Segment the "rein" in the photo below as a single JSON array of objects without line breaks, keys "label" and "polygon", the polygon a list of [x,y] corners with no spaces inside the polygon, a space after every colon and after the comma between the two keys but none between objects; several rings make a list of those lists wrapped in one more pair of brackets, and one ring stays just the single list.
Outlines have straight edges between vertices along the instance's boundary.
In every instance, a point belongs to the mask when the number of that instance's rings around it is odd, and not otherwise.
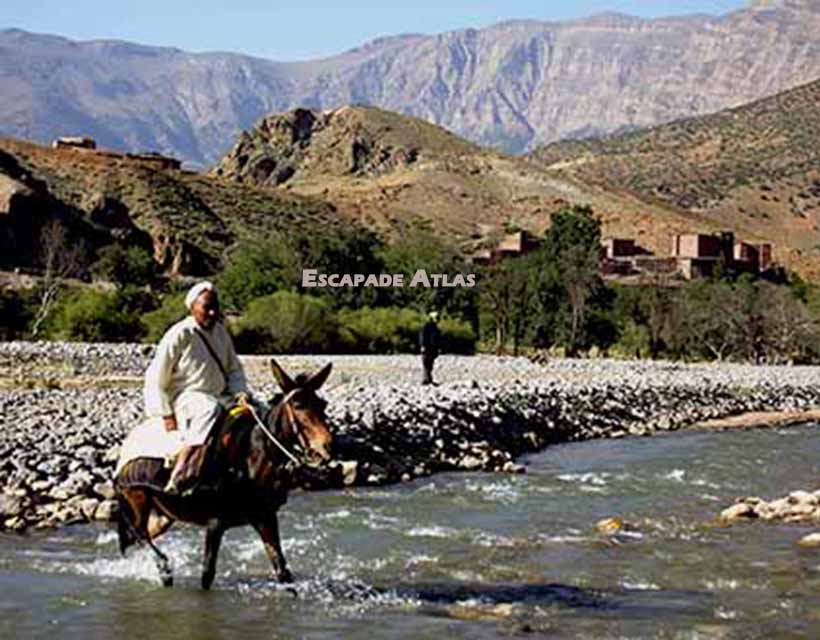
[{"label": "rein", "polygon": [[[268,438],[299,468],[303,463],[280,442],[266,426],[252,406],[249,403],[247,406],[257,425]],[[286,408],[287,404],[299,389],[292,390],[287,394],[283,398],[271,412]],[[299,429],[295,421],[291,421],[295,432]]]}]

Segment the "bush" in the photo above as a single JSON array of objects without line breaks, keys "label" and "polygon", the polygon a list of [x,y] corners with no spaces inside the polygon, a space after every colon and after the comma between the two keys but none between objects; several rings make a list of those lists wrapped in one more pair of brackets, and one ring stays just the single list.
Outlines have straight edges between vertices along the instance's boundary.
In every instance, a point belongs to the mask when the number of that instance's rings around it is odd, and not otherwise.
[{"label": "bush", "polygon": [[356,353],[387,353],[416,352],[419,332],[425,321],[424,314],[411,309],[392,307],[374,308],[365,307],[361,309],[342,309],[339,314],[341,348],[345,351]]},{"label": "bush", "polygon": [[234,254],[217,280],[221,301],[225,307],[240,311],[244,310],[252,300],[272,294],[279,290],[291,288],[296,285],[296,269],[292,263],[295,258],[284,240],[275,239],[267,242],[242,246]]},{"label": "bush", "polygon": [[165,333],[172,325],[181,320],[189,314],[184,304],[185,293],[179,293],[164,296],[160,305],[156,310],[146,313],[141,316],[141,321],[144,328],[144,341],[154,343],[159,341]]},{"label": "bush", "polygon": [[329,305],[322,299],[285,291],[280,292],[251,301],[235,329],[235,338],[237,349],[244,353],[322,353],[330,351],[336,340],[336,322]]},{"label": "bush", "polygon": [[85,341],[127,341],[136,339],[141,335],[142,329],[137,314],[123,311],[124,302],[119,292],[108,292],[85,289],[66,297],[60,304],[53,316],[48,322],[48,337],[64,340]]},{"label": "bush", "polygon": [[[339,312],[339,336],[341,349],[348,352],[361,353],[418,353],[418,334],[427,318],[421,313],[412,309],[392,307],[379,308],[344,309]],[[471,353],[475,350],[476,336],[470,324],[460,320],[445,318],[439,323],[442,339],[441,351],[456,353]]]},{"label": "bush", "polygon": [[156,273],[156,264],[148,251],[139,246],[131,246],[126,248],[118,244],[111,244],[100,250],[98,258],[91,267],[92,273],[97,277],[114,283],[121,287],[129,285],[143,285],[151,282]]}]

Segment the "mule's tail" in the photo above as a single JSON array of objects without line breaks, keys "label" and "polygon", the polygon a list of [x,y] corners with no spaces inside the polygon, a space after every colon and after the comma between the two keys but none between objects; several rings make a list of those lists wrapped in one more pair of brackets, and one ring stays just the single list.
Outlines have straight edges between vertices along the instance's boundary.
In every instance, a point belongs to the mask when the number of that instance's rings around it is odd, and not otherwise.
[{"label": "mule's tail", "polygon": [[125,555],[127,549],[138,542],[138,538],[136,534],[132,516],[133,510],[124,495],[120,491],[115,495],[118,503],[117,530],[121,555]]}]

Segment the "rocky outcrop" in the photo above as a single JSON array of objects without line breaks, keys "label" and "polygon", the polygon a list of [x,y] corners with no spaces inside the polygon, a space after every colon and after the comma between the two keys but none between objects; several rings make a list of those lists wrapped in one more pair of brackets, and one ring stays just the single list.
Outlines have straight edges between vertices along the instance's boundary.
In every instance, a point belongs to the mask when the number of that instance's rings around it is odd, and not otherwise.
[{"label": "rocky outcrop", "polygon": [[739,498],[735,504],[723,510],[718,518],[723,522],[730,523],[745,520],[751,520],[758,519],[767,521],[780,520],[787,522],[820,522],[820,489],[812,492],[799,490],[792,492],[787,496],[770,501],[764,500],[758,497],[749,497]]},{"label": "rocky outcrop", "polygon": [[413,165],[424,154],[434,154],[438,157],[479,151],[473,145],[425,122],[372,108],[346,106],[335,110],[323,111],[300,109],[263,118],[249,131],[242,134],[233,148],[212,171],[213,175],[259,186],[276,186],[308,176],[378,176]]},{"label": "rocky outcrop", "polygon": [[820,58],[820,8],[811,0],[772,0],[725,15],[643,19],[610,13],[563,23],[515,20],[480,29],[468,29],[431,36],[415,35],[385,38],[321,61],[284,64],[233,54],[193,54],[170,48],[147,47],[112,41],[82,42],[12,30],[0,33],[5,86],[21,88],[0,94],[0,133],[46,141],[71,131],[93,136],[102,146],[133,150],[155,149],[203,165],[212,164],[230,148],[236,133],[266,114],[306,105],[329,109],[345,104],[368,104],[426,119],[477,142],[517,153],[561,138],[586,136],[646,126],[735,106],[814,79]]}]

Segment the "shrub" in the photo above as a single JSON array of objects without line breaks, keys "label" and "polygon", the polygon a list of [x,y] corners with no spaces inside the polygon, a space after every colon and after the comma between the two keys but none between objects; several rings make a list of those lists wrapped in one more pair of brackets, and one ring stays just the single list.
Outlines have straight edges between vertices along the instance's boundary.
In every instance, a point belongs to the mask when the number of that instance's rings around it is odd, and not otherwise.
[{"label": "shrub", "polygon": [[159,307],[153,311],[145,313],[141,316],[141,321],[144,328],[144,340],[151,343],[158,342],[164,334],[171,326],[185,317],[189,313],[184,304],[185,293],[178,293],[164,296]]},{"label": "shrub", "polygon": [[[372,309],[367,307],[360,309],[342,309],[339,314],[339,329],[340,347],[345,351],[357,353],[418,353],[418,335],[426,320],[423,314],[412,309],[392,307],[385,307]],[[439,324],[441,332],[442,351],[454,353],[471,353],[475,350],[476,336],[469,323],[451,318],[444,318]]]},{"label": "shrub", "polygon": [[336,335],[336,326],[335,319],[328,304],[322,299],[285,291],[281,291],[271,295],[256,299],[250,302],[235,329],[235,338],[237,349],[244,353],[320,353],[329,351],[335,343]]},{"label": "shrub", "polygon": [[89,289],[84,289],[66,297],[48,323],[48,337],[64,340],[89,341],[123,341],[132,340],[140,336],[142,329],[137,314],[121,310],[124,304],[120,292],[107,292]]},{"label": "shrub", "polygon": [[284,240],[275,239],[265,242],[242,246],[233,254],[217,281],[221,302],[225,307],[241,311],[245,309],[252,300],[272,294],[281,289],[288,289],[295,284],[295,268],[291,263],[295,258]]},{"label": "shrub", "polygon": [[396,353],[417,351],[417,336],[425,320],[423,314],[412,309],[392,307],[374,308],[365,307],[360,309],[342,309],[339,314],[340,334],[340,345],[344,351],[359,353]]},{"label": "shrub", "polygon": [[111,244],[100,250],[98,258],[91,267],[92,273],[99,278],[115,283],[122,288],[128,285],[143,285],[151,282],[156,273],[156,264],[148,251],[139,246],[124,247],[118,244]]}]

